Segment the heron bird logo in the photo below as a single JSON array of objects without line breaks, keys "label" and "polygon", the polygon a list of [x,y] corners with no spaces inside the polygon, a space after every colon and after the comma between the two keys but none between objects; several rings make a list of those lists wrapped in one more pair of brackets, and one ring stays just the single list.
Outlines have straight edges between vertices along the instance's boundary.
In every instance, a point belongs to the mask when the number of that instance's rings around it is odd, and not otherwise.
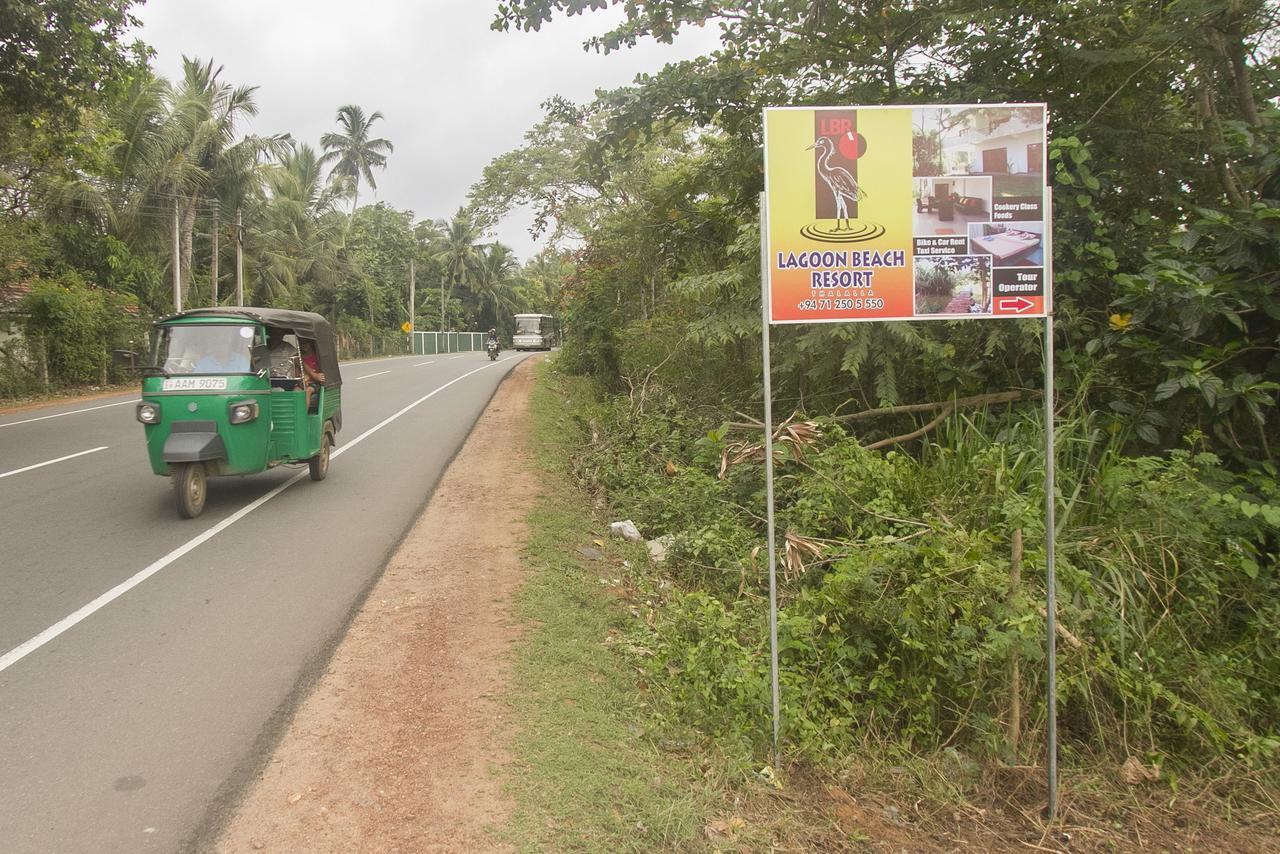
[{"label": "heron bird logo", "polygon": [[865,198],[866,194],[850,171],[840,165],[832,165],[831,158],[835,151],[835,145],[830,137],[823,136],[819,138],[805,150],[816,150],[818,154],[817,169],[819,176],[829,189],[834,198],[837,222],[835,232],[850,231],[848,207],[850,203],[855,204]]},{"label": "heron bird logo", "polygon": [[[829,194],[834,206],[829,206],[824,198],[815,196],[818,202],[817,220],[801,228],[801,234],[807,238],[830,243],[860,242],[877,238],[885,234],[885,227],[881,224],[860,219],[857,205],[868,198],[868,193],[860,184],[856,176],[857,162],[866,149],[866,139],[849,126],[852,122],[840,124],[837,118],[832,124],[849,128],[836,138],[827,133],[815,133],[815,142],[804,150],[815,151],[815,194]],[[842,159],[851,169],[840,163]]]}]

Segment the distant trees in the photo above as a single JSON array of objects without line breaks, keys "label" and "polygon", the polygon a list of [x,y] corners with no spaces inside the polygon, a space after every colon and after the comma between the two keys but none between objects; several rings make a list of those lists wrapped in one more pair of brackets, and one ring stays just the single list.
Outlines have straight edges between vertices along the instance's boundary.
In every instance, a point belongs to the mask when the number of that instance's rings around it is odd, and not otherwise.
[{"label": "distant trees", "polygon": [[482,235],[471,213],[460,207],[452,219],[439,222],[440,235],[432,257],[440,266],[445,286],[445,297],[446,303],[456,288],[469,288],[475,279],[481,256],[478,243]]},{"label": "distant trees", "polygon": [[[393,143],[375,135],[383,114],[350,103],[337,110],[338,131],[322,135],[318,149],[283,135],[264,137],[245,133],[245,121],[256,114],[257,86],[231,84],[215,61],[184,56],[181,77],[171,82],[150,71],[143,50],[119,41],[129,22],[127,0],[13,0],[0,11],[0,284],[9,293],[32,293],[19,304],[12,296],[0,309],[15,313],[25,336],[0,343],[0,396],[38,390],[51,384],[99,381],[110,374],[109,348],[137,348],[149,319],[173,310],[172,281],[176,262],[184,307],[231,300],[232,288],[218,285],[235,276],[238,237],[241,244],[246,302],[320,311],[337,323],[347,353],[390,352],[406,345],[400,326],[408,317],[409,267],[416,263],[420,317],[453,329],[476,329],[525,304],[516,290],[518,267],[508,248],[491,243],[478,219],[468,213],[436,221],[380,204],[358,207],[358,195],[387,165]],[[443,286],[446,316],[433,294]],[[174,214],[178,221],[178,250],[174,259]]]},{"label": "distant trees", "polygon": [[478,326],[486,329],[499,327],[502,314],[511,314],[517,305],[517,296],[514,287],[514,276],[518,268],[515,257],[506,245],[494,243],[481,248],[472,284],[472,289],[479,303]]}]

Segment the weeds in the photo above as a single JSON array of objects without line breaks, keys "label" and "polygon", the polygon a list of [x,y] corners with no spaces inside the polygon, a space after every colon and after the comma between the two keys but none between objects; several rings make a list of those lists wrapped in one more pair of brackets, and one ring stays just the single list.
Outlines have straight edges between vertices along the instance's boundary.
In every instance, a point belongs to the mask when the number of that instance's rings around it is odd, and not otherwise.
[{"label": "weeds", "polygon": [[[784,740],[800,756],[841,756],[869,738],[904,754],[953,748],[980,759],[1036,762],[1043,716],[1043,444],[1038,410],[1009,409],[954,416],[913,451],[871,452],[837,423],[825,423],[804,454],[780,454],[777,472],[781,583],[780,644]],[[1173,775],[1189,768],[1275,776],[1280,738],[1280,591],[1275,552],[1280,514],[1274,477],[1261,474],[1246,483],[1207,455],[1178,450],[1162,457],[1122,457],[1122,437],[1082,409],[1066,408],[1058,422],[1059,709],[1066,756],[1122,762],[1132,755]],[[758,464],[724,465],[745,452],[718,430],[708,431],[673,401],[654,401],[641,419],[620,403],[592,403],[589,417],[601,438],[580,457],[577,468],[650,536],[675,536],[669,588],[637,643],[652,652],[645,665],[668,719],[691,722],[747,757],[765,750],[770,730],[763,540],[763,471]],[[1009,671],[1014,658],[1023,666],[1019,690],[1030,737],[1015,746],[1008,743]],[[1022,584],[1010,594],[1011,537],[1020,528],[1027,544]]]}]

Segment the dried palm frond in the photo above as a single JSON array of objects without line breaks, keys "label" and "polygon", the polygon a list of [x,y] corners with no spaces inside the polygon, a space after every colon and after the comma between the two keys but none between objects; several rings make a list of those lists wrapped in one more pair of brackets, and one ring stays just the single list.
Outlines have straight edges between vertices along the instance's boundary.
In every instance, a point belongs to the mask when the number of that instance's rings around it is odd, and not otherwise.
[{"label": "dried palm frond", "polygon": [[805,562],[806,556],[813,561],[822,557],[824,546],[816,540],[804,537],[789,530],[784,534],[784,577],[787,581],[804,574],[807,569]]},{"label": "dried palm frond", "polygon": [[[778,463],[783,461],[788,450],[794,460],[800,461],[804,459],[806,449],[816,446],[823,436],[822,430],[815,422],[809,421],[791,423],[789,419],[774,431],[774,462]],[[739,441],[728,444],[723,451],[719,475],[719,479],[725,479],[728,469],[735,465],[745,462],[763,462],[765,458],[764,444]]]}]

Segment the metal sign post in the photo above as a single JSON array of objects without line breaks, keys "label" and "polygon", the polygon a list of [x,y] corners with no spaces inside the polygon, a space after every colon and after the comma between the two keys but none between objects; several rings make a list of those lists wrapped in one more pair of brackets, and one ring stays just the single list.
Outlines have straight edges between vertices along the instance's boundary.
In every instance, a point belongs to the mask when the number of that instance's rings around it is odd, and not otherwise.
[{"label": "metal sign post", "polygon": [[1046,216],[1048,239],[1045,262],[1047,311],[1044,321],[1044,338],[1043,349],[1045,365],[1044,409],[1046,455],[1045,506],[1046,534],[1046,600],[1047,732],[1047,810],[1050,820],[1057,818],[1057,731],[1056,698],[1056,572],[1055,561],[1056,525],[1054,370],[1054,321],[1051,284],[1053,276],[1052,239],[1052,189],[1049,187]]},{"label": "metal sign post", "polygon": [[767,519],[768,574],[772,712],[772,735],[775,754],[778,746],[780,717],[780,699],[778,663],[776,571],[774,479],[773,462],[770,339],[767,250],[767,210],[765,192],[760,194],[760,219],[761,241],[763,382],[765,435]]}]

